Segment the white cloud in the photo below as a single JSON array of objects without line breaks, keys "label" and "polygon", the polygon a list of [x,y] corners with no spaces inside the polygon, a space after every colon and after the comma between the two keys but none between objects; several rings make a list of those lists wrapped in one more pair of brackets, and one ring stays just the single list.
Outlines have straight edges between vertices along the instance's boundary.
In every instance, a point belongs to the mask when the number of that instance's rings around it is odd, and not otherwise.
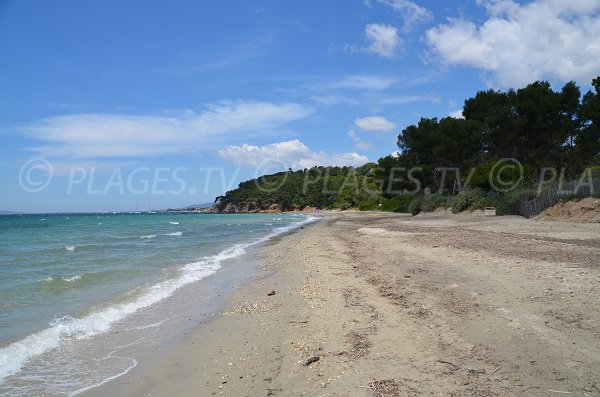
[{"label": "white cloud", "polygon": [[404,29],[408,31],[417,24],[431,20],[433,18],[433,14],[427,9],[407,0],[377,0],[381,3],[391,7],[400,14],[404,21]]},{"label": "white cloud", "polygon": [[403,95],[387,96],[383,96],[379,95],[371,99],[373,100],[371,101],[383,104],[394,104],[399,105],[417,102],[430,102],[434,104],[438,104],[441,103],[441,98],[439,94],[428,94],[426,95]]},{"label": "white cloud", "polygon": [[464,119],[464,117],[462,113],[463,112],[462,109],[457,110],[453,111],[448,114],[448,117],[450,117],[458,119]]},{"label": "white cloud", "polygon": [[443,62],[476,67],[491,73],[500,85],[507,87],[521,86],[538,79],[558,79],[562,81],[574,80],[586,84],[597,75],[600,68],[600,2],[596,0],[575,1],[559,0],[537,0],[522,5],[510,0],[479,0],[480,4],[486,7],[488,19],[481,24],[463,20],[451,20],[447,23],[428,30],[426,34],[428,44]]},{"label": "white cloud", "polygon": [[354,166],[360,166],[369,161],[367,157],[354,152],[335,154],[328,154],[322,151],[315,152],[309,149],[305,144],[298,140],[289,141],[270,144],[262,146],[257,146],[245,144],[240,146],[231,146],[218,150],[217,154],[224,159],[229,161],[240,167],[251,167],[287,169],[287,168],[298,169],[308,168],[319,165],[326,166],[341,166],[345,165]]},{"label": "white cloud", "polygon": [[311,113],[310,109],[295,103],[279,103],[235,101],[224,101],[209,106],[202,112],[185,111],[153,116],[114,114],[75,114],[48,118],[21,128],[21,132],[46,144],[32,149],[45,157],[80,159],[85,158],[103,158],[149,156],[178,153],[195,147],[202,148],[227,143],[241,133],[246,136],[272,134],[274,129],[279,128],[289,122],[306,117]]},{"label": "white cloud", "polygon": [[383,57],[387,57],[389,58],[393,56],[397,47],[400,45],[400,39],[398,35],[398,29],[392,26],[380,24],[368,24],[365,28],[365,33],[370,43],[365,49],[365,51],[373,53]]},{"label": "white cloud", "polygon": [[369,116],[371,117],[359,118],[355,119],[354,123],[357,127],[362,129],[366,131],[383,132],[389,132],[395,129],[395,125],[389,121],[385,118],[380,116]]},{"label": "white cloud", "polygon": [[363,141],[361,137],[357,134],[355,130],[352,129],[348,131],[348,135],[354,144],[354,145],[357,149],[364,150],[370,150],[372,149],[372,145],[367,142]]},{"label": "white cloud", "polygon": [[320,104],[332,106],[333,105],[341,104],[345,104],[355,106],[360,104],[360,101],[357,99],[352,97],[340,95],[328,94],[330,95],[314,96],[310,97],[310,99]]},{"label": "white cloud", "polygon": [[385,77],[374,75],[346,75],[340,79],[328,83],[322,84],[314,88],[329,89],[354,89],[380,91],[385,90],[392,86],[396,82],[396,78]]}]

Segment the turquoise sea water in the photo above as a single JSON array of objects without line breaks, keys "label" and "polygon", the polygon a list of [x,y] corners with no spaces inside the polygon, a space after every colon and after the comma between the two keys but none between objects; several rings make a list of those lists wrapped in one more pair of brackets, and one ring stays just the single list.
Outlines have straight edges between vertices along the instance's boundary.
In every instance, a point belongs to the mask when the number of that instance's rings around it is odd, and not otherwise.
[{"label": "turquoise sea water", "polygon": [[[44,394],[70,394],[118,375],[136,364],[134,359],[119,360],[111,355],[101,358],[95,357],[88,341],[95,340],[94,345],[105,335],[126,325],[145,329],[162,322],[158,310],[151,316],[152,324],[141,324],[141,312],[147,314],[173,296],[180,289],[226,269],[222,268],[223,261],[241,256],[251,247],[314,220],[310,216],[291,214],[271,214],[233,215],[156,213],[158,214],[46,215],[0,216],[0,383],[0,395]],[[85,382],[87,370],[104,374],[93,381]],[[65,368],[63,377],[60,365],[67,366],[77,363],[71,368]],[[82,374],[70,375],[75,367]],[[101,368],[105,361],[108,368]],[[94,364],[86,367],[88,361]]]}]

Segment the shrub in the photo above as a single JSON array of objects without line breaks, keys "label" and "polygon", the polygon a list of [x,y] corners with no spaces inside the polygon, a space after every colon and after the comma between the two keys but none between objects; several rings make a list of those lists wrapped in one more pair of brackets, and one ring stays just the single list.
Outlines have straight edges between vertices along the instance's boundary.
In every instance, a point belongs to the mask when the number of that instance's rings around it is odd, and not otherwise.
[{"label": "shrub", "polygon": [[382,211],[392,211],[399,206],[400,201],[396,198],[392,198],[390,199],[383,197],[381,199],[381,206],[378,208]]},{"label": "shrub", "polygon": [[423,199],[422,195],[421,197],[416,197],[410,201],[410,202],[407,209],[409,213],[413,214],[411,215],[416,215],[422,211],[421,206]]},{"label": "shrub", "polygon": [[535,189],[533,188],[521,187],[514,190],[498,195],[491,203],[497,210],[497,215],[520,215],[520,201],[522,196],[526,194],[530,196],[535,196]]},{"label": "shrub", "polygon": [[430,212],[435,210],[441,207],[445,208],[449,205],[447,201],[443,196],[437,195],[432,195],[425,198],[423,202],[421,207],[423,212]]},{"label": "shrub", "polygon": [[473,189],[465,190],[460,193],[452,200],[451,205],[453,213],[457,213],[462,212],[468,210],[481,209],[490,204],[485,193],[479,188]]},{"label": "shrub", "polygon": [[352,208],[352,204],[346,201],[337,201],[335,202],[334,203],[333,208],[338,208],[341,210],[347,210]]},{"label": "shrub", "polygon": [[445,198],[441,196],[436,194],[437,195],[425,196],[420,196],[413,199],[409,204],[407,209],[413,216],[421,212],[430,212],[440,207],[447,207],[447,202]]},{"label": "shrub", "polygon": [[366,200],[359,203],[358,208],[361,211],[373,211],[378,209],[379,208],[378,204],[379,204],[377,200],[372,198],[370,198]]},{"label": "shrub", "polygon": [[397,205],[393,210],[394,212],[409,213],[410,213],[409,209],[409,205],[413,199],[413,195],[406,194],[397,198]]},{"label": "shrub", "polygon": [[372,211],[376,210],[387,211],[393,211],[401,205],[401,201],[397,198],[388,198],[381,196],[376,197],[371,197],[359,203],[358,209],[362,211]]}]

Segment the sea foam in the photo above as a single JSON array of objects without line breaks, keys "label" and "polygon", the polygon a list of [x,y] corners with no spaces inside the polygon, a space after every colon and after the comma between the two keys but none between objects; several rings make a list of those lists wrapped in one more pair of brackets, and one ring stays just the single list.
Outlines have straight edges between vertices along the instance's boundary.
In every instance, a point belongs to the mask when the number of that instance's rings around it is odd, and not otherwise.
[{"label": "sea foam", "polygon": [[[207,277],[217,272],[221,267],[222,261],[243,255],[248,247],[262,243],[278,235],[288,232],[305,224],[313,222],[319,218],[311,216],[300,222],[296,222],[288,226],[277,228],[267,235],[248,243],[238,244],[226,249],[215,255],[205,257],[196,262],[190,263],[182,267],[176,277],[155,284],[148,288],[134,300],[113,305],[92,313],[82,318],[75,318],[67,316],[53,320],[46,329],[6,346],[0,349],[0,384],[7,377],[18,373],[27,362],[33,358],[59,347],[62,341],[70,338],[83,339],[107,332],[115,322],[119,321],[143,308],[150,306],[169,297],[177,290],[182,287]],[[67,277],[73,279],[78,276]]]},{"label": "sea foam", "polygon": [[174,291],[185,285],[213,274],[220,268],[220,260],[239,255],[230,256],[232,252],[230,248],[215,256],[184,266],[179,277],[161,282],[152,286],[144,293],[132,301],[111,306],[81,318],[75,318],[67,316],[50,322],[50,327],[0,349],[0,379],[18,372],[29,359],[58,347],[61,341],[70,338],[80,339],[103,333],[109,330],[114,323],[142,309],[158,302],[172,295]]},{"label": "sea foam", "polygon": [[76,274],[78,275],[68,276],[67,277],[61,276],[52,276],[41,280],[39,281],[50,282],[56,281],[69,282],[73,282],[81,279],[82,275],[80,274]]}]

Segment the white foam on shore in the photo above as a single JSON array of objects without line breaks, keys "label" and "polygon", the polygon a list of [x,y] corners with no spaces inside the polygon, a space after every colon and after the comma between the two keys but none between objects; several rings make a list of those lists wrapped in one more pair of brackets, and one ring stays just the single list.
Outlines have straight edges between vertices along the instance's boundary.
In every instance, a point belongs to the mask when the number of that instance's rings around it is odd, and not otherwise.
[{"label": "white foam on shore", "polygon": [[67,246],[64,248],[68,251],[73,251],[75,250],[75,246]]},{"label": "white foam on shore", "polygon": [[164,235],[166,236],[182,236],[183,232],[179,231],[178,232],[168,233]]},{"label": "white foam on shore", "polygon": [[81,318],[63,317],[50,323],[50,327],[0,349],[0,379],[18,373],[24,364],[32,358],[57,348],[63,340],[71,338],[82,339],[108,331],[114,323],[144,308],[154,304],[170,296],[180,287],[214,274],[220,267],[220,261],[239,255],[237,248],[235,251],[236,255],[232,256],[232,250],[228,249],[219,254],[185,266],[182,270],[179,277],[155,284],[144,293],[131,302],[118,304],[90,314]]},{"label": "white foam on shore", "polygon": [[157,236],[155,235],[146,235],[144,236],[140,236],[140,239],[149,239],[154,238]]},{"label": "white foam on shore", "polygon": [[168,320],[162,320],[154,323],[138,326],[125,330],[125,331],[134,330],[144,330],[146,329],[158,327],[167,321]]},{"label": "white foam on shore", "polygon": [[168,223],[172,224],[170,225],[178,225],[181,223],[172,221]]},{"label": "white foam on shore", "polygon": [[[82,393],[97,387],[99,387],[105,384],[126,374],[132,369],[136,367],[138,363],[136,359],[130,358],[125,358],[131,361],[131,365],[127,368],[121,372],[112,376],[108,377],[97,383],[77,390],[73,392],[67,394],[68,397],[71,397]],[[118,356],[113,356],[116,357]]]},{"label": "white foam on shore", "polygon": [[[293,223],[287,226],[274,229],[270,234],[250,242],[235,245],[222,251],[218,254],[202,258],[197,262],[189,263],[181,268],[177,277],[160,282],[150,287],[133,301],[116,304],[90,314],[81,318],[75,318],[67,316],[52,321],[49,327],[37,333],[28,336],[23,339],[8,345],[0,349],[0,384],[6,377],[17,374],[26,363],[33,358],[59,347],[62,341],[73,338],[82,339],[107,332],[113,324],[136,312],[141,309],[148,307],[169,297],[179,288],[207,277],[217,272],[221,267],[222,261],[243,255],[248,247],[262,243],[272,238],[300,227],[305,224],[313,222],[321,218],[310,216],[303,221]],[[74,280],[82,277],[78,275],[67,278]],[[112,378],[106,381],[114,379],[122,374]]]}]

